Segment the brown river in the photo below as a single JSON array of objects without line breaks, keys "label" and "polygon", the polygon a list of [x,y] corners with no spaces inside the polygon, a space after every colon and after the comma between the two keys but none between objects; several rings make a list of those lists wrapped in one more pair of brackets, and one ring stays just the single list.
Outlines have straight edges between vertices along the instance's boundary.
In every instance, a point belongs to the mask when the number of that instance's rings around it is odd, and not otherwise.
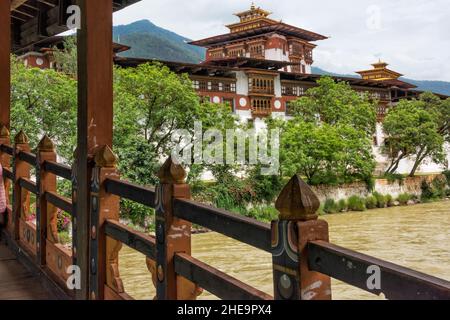
[{"label": "brown river", "polygon": [[[450,281],[450,200],[438,203],[424,204],[407,207],[400,207],[373,210],[362,213],[352,213],[329,215],[323,218],[329,222],[331,243],[354,250]],[[264,252],[215,233],[207,233],[193,236],[193,256],[198,259],[251,285],[263,291],[273,295],[271,256]],[[146,267],[144,256],[125,246],[121,251],[120,269],[126,292],[136,299],[153,299],[155,291],[151,280],[151,276]],[[380,299],[361,290],[333,280],[332,287],[333,299],[344,300],[355,299],[359,300]],[[198,299],[215,299],[217,298],[206,292]]]}]

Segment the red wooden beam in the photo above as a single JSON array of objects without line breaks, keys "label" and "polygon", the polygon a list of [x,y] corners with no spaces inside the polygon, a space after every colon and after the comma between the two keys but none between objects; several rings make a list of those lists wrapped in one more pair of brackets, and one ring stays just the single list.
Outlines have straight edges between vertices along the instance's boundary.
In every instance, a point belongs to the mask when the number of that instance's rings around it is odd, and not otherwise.
[{"label": "red wooden beam", "polygon": [[0,1],[0,76],[0,126],[5,125],[9,130],[10,126],[10,79],[11,81],[10,72],[10,62],[11,40],[11,26],[10,5],[10,1]]}]

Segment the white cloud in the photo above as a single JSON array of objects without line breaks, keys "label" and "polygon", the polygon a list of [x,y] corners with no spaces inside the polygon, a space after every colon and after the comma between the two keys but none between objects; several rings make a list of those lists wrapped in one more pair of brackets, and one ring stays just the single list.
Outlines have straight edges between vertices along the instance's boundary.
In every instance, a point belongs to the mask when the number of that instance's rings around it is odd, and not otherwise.
[{"label": "white cloud", "polygon": [[[391,68],[410,78],[429,80],[450,80],[450,66],[447,62],[450,58],[450,2],[446,0],[319,0],[314,1],[292,0],[259,0],[255,4],[273,12],[272,18],[281,19],[287,23],[329,36],[328,40],[317,42],[318,47],[315,54],[315,65],[330,71],[348,73],[367,68],[379,57],[391,64]],[[120,12],[115,15],[115,24],[125,24],[141,19],[148,19],[160,26],[192,39],[198,39],[228,32],[225,25],[236,21],[232,14],[250,7],[251,1],[233,0],[222,1],[202,0],[181,1],[177,0],[144,0]]]}]

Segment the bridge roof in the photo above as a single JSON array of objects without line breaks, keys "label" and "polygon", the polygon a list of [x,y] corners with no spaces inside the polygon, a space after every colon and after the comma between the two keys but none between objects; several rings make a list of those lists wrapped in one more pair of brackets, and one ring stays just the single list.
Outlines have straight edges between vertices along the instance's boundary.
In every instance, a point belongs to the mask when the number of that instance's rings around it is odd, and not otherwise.
[{"label": "bridge roof", "polygon": [[[77,3],[77,0],[66,0],[62,1],[58,0],[11,0],[11,4],[10,9],[11,13],[12,33],[12,43],[11,50],[14,52],[24,47],[29,46],[46,38],[54,36],[68,30],[66,23],[68,16],[66,12],[68,7]],[[113,4],[113,10],[118,11],[141,0],[111,0]]]}]

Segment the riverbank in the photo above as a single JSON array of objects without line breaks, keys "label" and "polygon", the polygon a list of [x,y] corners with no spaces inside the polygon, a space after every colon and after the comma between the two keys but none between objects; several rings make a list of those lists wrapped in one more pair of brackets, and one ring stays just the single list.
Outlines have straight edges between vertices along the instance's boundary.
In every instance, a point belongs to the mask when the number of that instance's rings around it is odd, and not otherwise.
[{"label": "riverbank", "polygon": [[[333,243],[338,245],[439,277],[450,281],[450,232],[450,208],[448,200],[427,204],[420,204],[408,207],[396,207],[371,210],[364,213],[352,212],[328,215],[323,217],[330,224],[330,238]],[[272,295],[272,258],[269,254],[215,233],[206,233],[192,236],[192,256]],[[144,256],[124,246],[120,254],[120,272],[127,292],[137,299],[152,299],[155,293],[150,274],[146,266]],[[353,299],[366,300],[378,298],[357,289],[333,280],[332,284],[333,292],[333,298],[347,300]],[[210,294],[204,293],[199,299],[215,299]]]}]

